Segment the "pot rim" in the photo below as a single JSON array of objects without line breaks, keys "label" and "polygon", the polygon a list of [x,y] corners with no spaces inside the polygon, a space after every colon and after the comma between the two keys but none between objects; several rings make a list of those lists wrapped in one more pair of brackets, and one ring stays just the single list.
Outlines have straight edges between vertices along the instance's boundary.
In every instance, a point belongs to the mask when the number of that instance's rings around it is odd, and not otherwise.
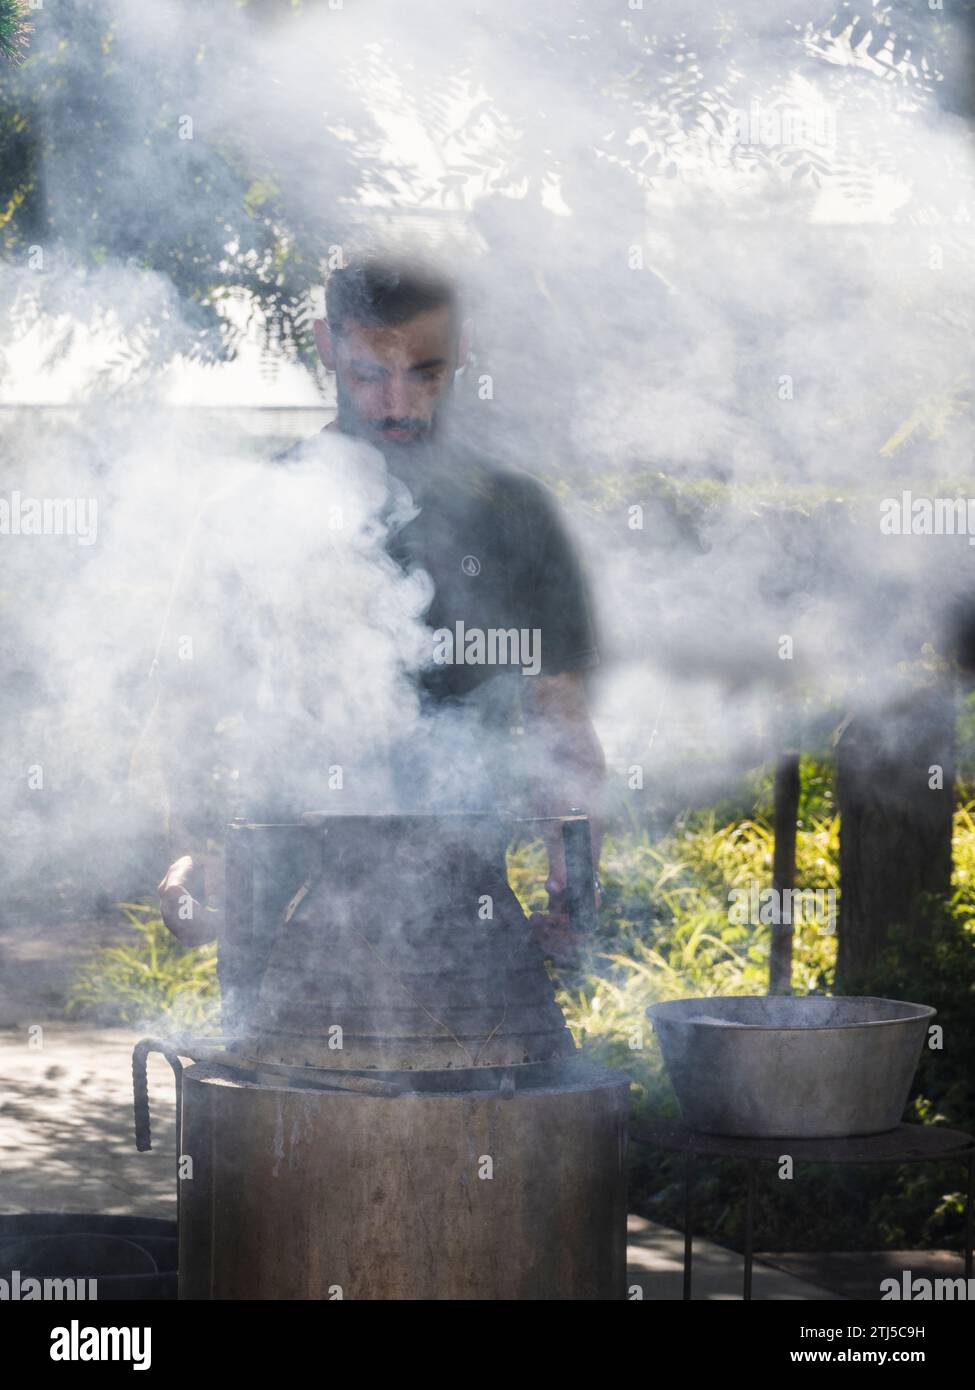
[{"label": "pot rim", "polygon": [[[725,1028],[732,1022],[736,1030],[744,1029],[754,1031],[813,1033],[819,1031],[837,1031],[901,1025],[933,1018],[938,1014],[935,1007],[909,1001],[885,999],[878,996],[836,995],[776,996],[754,994],[737,996],[696,996],[673,1000],[659,1001],[647,1007],[645,1014],[654,1023],[658,1014],[662,1022],[690,1027]],[[914,1014],[905,1017],[819,1024],[759,1023],[688,1018],[670,1016],[670,1006],[694,1004],[711,1005],[717,1000],[764,1000],[790,998],[801,1004],[808,999],[838,1001],[853,1000],[897,1005],[915,1010]]]}]

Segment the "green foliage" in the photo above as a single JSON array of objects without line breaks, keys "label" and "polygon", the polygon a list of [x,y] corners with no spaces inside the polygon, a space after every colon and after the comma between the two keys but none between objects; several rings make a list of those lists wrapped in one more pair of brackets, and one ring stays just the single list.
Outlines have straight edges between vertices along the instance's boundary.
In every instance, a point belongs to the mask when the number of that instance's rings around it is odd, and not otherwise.
[{"label": "green foliage", "polygon": [[[957,727],[956,760],[956,774],[958,786],[958,794],[963,801],[969,801],[975,794],[975,692],[970,692],[962,702]],[[956,850],[960,847],[956,844]]]},{"label": "green foliage", "polygon": [[197,1029],[217,1022],[219,999],[215,943],[192,949],[183,948],[165,926],[155,906],[145,903],[124,903],[119,906],[135,939],[98,949],[81,968],[70,989],[66,1010],[69,1015],[89,1017],[108,1024],[144,1024],[162,1019],[181,1028]]},{"label": "green foliage", "polygon": [[0,0],[0,55],[10,61],[17,62],[22,60],[26,46],[28,33],[31,26],[27,24],[22,0]]},{"label": "green foliage", "polygon": [[[350,195],[371,167],[367,157],[359,171],[344,142],[322,135],[321,170],[331,194],[325,211],[311,213],[293,189],[285,196],[274,183],[268,149],[245,149],[235,130],[206,107],[214,86],[229,80],[230,53],[244,26],[237,0],[214,0],[226,34],[227,48],[201,43],[201,29],[169,30],[169,45],[140,23],[137,8],[105,0],[75,0],[70,6],[50,5],[23,64],[0,73],[0,251],[11,264],[22,264],[30,244],[45,245],[48,270],[124,264],[134,287],[123,327],[126,334],[110,373],[120,381],[147,364],[165,364],[177,351],[205,361],[235,357],[247,326],[219,311],[232,296],[261,334],[269,359],[301,360],[311,368],[317,359],[305,323],[307,285],[318,282],[321,250],[335,240],[333,204]],[[34,276],[19,286],[15,315],[22,326],[42,312],[64,314],[66,290],[62,275]],[[191,140],[179,134],[187,112],[205,112]],[[68,326],[56,335],[53,353],[69,347]]]},{"label": "green foliage", "polygon": [[[287,0],[210,0],[206,25],[143,26],[138,7],[107,0],[48,6],[25,63],[0,82],[0,248],[14,263],[37,241],[85,267],[114,261],[160,272],[175,289],[189,331],[164,330],[152,296],[132,305],[133,354],[155,347],[161,362],[174,347],[201,357],[234,355],[242,330],[217,310],[229,295],[247,309],[268,355],[316,365],[305,312],[306,288],[319,280],[321,254],[356,226],[343,212],[394,188],[401,205],[447,214],[479,196],[518,193],[540,208],[554,185],[572,206],[574,187],[624,179],[642,200],[711,154],[735,112],[755,101],[773,108],[797,75],[822,85],[825,100],[847,115],[849,100],[869,111],[894,81],[922,106],[952,95],[953,109],[971,113],[971,93],[955,25],[933,15],[920,27],[892,0],[867,23],[846,6],[828,20],[792,7],[768,19],[777,57],[761,72],[741,67],[740,50],[754,40],[746,18],[727,6],[690,16],[686,8],[622,23],[615,0],[572,0],[562,14],[524,12],[513,30],[499,25],[477,50],[476,82],[471,82],[470,56],[448,42],[422,45],[406,83],[394,44],[368,44],[344,73],[327,68],[327,113],[310,110],[306,136],[315,153],[307,172],[328,197],[308,196],[303,178],[282,168],[279,132],[227,118],[213,95],[251,69],[241,56],[260,49],[270,19],[292,26],[293,43],[306,41],[301,19],[317,7]],[[872,196],[874,175],[899,170],[905,139],[903,124],[886,121],[866,143],[846,138],[835,153],[815,146],[735,144],[728,156],[742,177],[814,188],[834,181],[847,198]],[[404,119],[423,131],[443,163],[436,190],[411,162],[392,159],[367,95],[393,84]],[[513,68],[528,61],[541,87],[572,81],[582,124],[566,133],[559,102],[522,102],[509,80]],[[0,46],[17,10],[15,0],[0,0]],[[201,113],[192,141],[178,138],[185,112]],[[948,218],[939,218],[941,240],[952,233]]]}]

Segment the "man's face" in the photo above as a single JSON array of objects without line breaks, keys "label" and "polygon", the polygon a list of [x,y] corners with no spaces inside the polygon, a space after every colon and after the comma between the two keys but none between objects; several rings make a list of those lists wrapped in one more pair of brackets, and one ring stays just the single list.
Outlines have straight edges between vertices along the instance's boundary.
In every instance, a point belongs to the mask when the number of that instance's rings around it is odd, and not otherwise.
[{"label": "man's face", "polygon": [[324,362],[336,372],[340,428],[365,438],[387,454],[419,444],[432,434],[439,406],[451,387],[461,345],[448,307],[425,311],[405,323],[389,326],[368,326],[349,321],[335,338],[319,336],[319,348]]}]

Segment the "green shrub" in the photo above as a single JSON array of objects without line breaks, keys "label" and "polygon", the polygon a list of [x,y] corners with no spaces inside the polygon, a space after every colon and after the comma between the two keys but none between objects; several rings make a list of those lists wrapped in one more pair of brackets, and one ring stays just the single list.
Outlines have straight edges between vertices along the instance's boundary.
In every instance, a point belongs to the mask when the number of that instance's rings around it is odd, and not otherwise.
[{"label": "green shrub", "polygon": [[143,1027],[161,1020],[178,1028],[197,1029],[218,1023],[219,1003],[215,943],[189,949],[181,946],[162,921],[157,907],[147,903],[123,903],[118,906],[135,938],[98,949],[80,969],[69,991],[66,1012],[71,1016],[89,1017],[108,1024],[136,1024]]}]

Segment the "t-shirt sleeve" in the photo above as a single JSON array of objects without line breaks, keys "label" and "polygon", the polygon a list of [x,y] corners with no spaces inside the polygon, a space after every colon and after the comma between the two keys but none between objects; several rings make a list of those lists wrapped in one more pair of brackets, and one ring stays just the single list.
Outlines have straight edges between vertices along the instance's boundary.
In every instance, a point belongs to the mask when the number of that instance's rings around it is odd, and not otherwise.
[{"label": "t-shirt sleeve", "polygon": [[534,505],[531,509],[533,537],[530,581],[533,627],[540,629],[541,675],[552,675],[591,668],[599,663],[597,639],[587,576],[578,550],[561,515],[555,498],[540,484],[533,487]]}]

